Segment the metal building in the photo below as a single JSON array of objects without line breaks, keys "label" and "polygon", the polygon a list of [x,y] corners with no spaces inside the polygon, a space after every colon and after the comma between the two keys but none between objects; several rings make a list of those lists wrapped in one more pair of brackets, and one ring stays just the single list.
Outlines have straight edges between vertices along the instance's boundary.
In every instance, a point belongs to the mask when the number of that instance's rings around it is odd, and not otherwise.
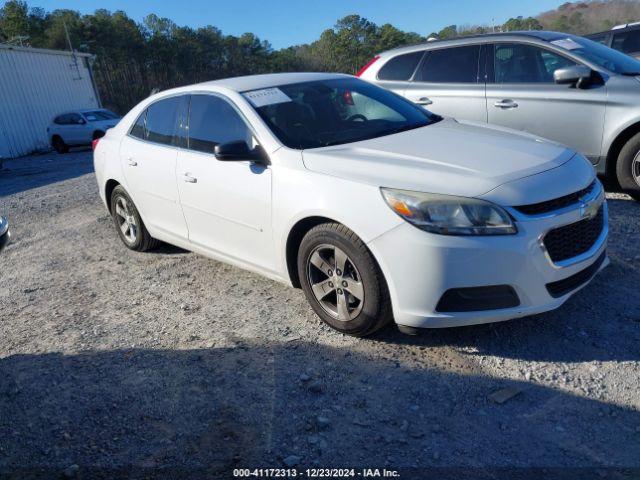
[{"label": "metal building", "polygon": [[50,149],[50,144],[47,135],[46,128],[57,114],[78,108],[95,108],[100,106],[100,100],[92,77],[91,66],[92,56],[88,54],[12,46],[0,44],[0,158],[10,158]]}]

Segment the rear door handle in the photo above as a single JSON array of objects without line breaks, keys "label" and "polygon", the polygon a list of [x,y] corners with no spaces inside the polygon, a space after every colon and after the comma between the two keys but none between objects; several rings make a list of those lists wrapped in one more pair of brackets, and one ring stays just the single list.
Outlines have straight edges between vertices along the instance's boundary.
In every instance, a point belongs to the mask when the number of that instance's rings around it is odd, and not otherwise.
[{"label": "rear door handle", "polygon": [[510,99],[505,99],[494,103],[494,107],[500,108],[503,109],[508,109],[517,108],[518,104],[512,100]]},{"label": "rear door handle", "polygon": [[421,105],[430,105],[434,102],[427,97],[421,97],[415,101],[416,104]]},{"label": "rear door handle", "polygon": [[184,181],[188,183],[197,183],[197,178],[192,176],[190,173],[184,173],[183,176]]},{"label": "rear door handle", "polygon": [[128,158],[127,160],[129,165],[132,166],[137,166],[137,162],[132,159],[133,158]]}]

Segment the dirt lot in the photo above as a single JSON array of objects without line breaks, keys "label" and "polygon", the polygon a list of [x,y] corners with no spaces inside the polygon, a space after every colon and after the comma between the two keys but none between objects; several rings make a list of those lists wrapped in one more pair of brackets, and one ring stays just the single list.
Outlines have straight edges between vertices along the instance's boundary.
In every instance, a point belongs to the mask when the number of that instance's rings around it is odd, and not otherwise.
[{"label": "dirt lot", "polygon": [[[426,478],[424,471],[464,478],[507,472],[534,475],[533,466],[567,478],[633,478],[640,473],[640,206],[623,195],[609,195],[611,266],[558,311],[536,317],[485,326],[429,331],[418,337],[406,337],[391,327],[369,340],[346,337],[323,326],[307,304],[301,292],[244,271],[167,245],[155,253],[134,253],[122,246],[98,197],[89,151],[63,155],[48,155],[8,161],[0,175],[0,209],[11,221],[14,241],[0,256],[0,478],[117,477],[124,474],[146,478],[228,478],[235,467],[388,467],[408,469],[404,478]],[[492,402],[491,394],[507,387],[519,393],[503,403]]]}]

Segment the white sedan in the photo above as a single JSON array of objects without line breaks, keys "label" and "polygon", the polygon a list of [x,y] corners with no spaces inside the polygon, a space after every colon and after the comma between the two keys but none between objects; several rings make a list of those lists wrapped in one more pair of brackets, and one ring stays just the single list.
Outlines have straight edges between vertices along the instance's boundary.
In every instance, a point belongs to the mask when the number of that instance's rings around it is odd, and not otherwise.
[{"label": "white sedan", "polygon": [[113,128],[122,117],[106,109],[81,109],[60,114],[55,117],[47,129],[47,133],[51,146],[59,153],[67,153],[70,147],[88,145],[92,144],[92,141],[102,137],[108,129]]},{"label": "white sedan", "polygon": [[141,102],[98,142],[94,156],[99,192],[125,245],[132,250],[145,251],[163,241],[218,259],[303,289],[309,303],[322,320],[340,332],[366,336],[394,319],[402,331],[413,334],[420,328],[457,326],[516,318],[557,308],[606,266],[607,210],[602,187],[587,159],[559,144],[504,129],[443,119],[390,92],[350,76],[334,74],[294,73],[232,78],[165,91]]}]

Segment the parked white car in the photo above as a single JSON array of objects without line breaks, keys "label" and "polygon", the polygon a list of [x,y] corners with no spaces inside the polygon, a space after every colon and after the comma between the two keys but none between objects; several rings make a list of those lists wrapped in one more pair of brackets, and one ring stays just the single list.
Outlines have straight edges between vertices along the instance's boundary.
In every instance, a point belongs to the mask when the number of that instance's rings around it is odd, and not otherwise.
[{"label": "parked white car", "polygon": [[302,289],[316,313],[333,328],[352,335],[367,335],[394,319],[404,332],[414,333],[417,328],[457,326],[510,319],[556,309],[606,265],[607,209],[602,187],[590,163],[570,148],[526,134],[438,117],[391,92],[350,76],[334,74],[301,73],[252,76],[215,81],[166,91],[142,101],[97,143],[94,159],[100,195],[112,216],[117,231],[128,248],[141,251],[154,247],[160,240],[245,268]]},{"label": "parked white car", "polygon": [[102,137],[108,129],[115,127],[121,118],[120,116],[106,109],[83,109],[64,113],[56,116],[48,127],[47,132],[51,146],[59,153],[68,153],[69,147],[76,146],[90,145],[92,141]]}]

